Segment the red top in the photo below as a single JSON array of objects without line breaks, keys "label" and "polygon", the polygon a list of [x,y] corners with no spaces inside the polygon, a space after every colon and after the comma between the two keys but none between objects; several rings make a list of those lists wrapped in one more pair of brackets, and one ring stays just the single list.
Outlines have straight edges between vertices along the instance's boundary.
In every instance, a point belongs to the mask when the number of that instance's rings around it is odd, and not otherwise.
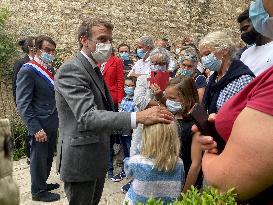
[{"label": "red top", "polygon": [[116,57],[112,55],[109,59],[105,65],[104,69],[102,74],[105,82],[112,98],[115,105],[116,105],[121,102],[124,96],[124,85],[123,66],[123,61],[117,57]]},{"label": "red top", "polygon": [[273,116],[273,66],[266,71],[261,74],[253,80],[242,90],[225,103],[219,111],[216,118],[215,125],[218,132],[226,142],[229,139],[233,125],[237,117],[244,108],[248,107]]}]

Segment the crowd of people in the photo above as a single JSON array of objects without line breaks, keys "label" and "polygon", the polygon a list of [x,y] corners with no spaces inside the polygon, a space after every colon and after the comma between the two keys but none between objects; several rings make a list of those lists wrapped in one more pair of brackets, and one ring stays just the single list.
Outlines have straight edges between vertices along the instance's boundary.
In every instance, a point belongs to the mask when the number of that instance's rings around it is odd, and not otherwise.
[{"label": "crowd of people", "polygon": [[[245,42],[245,48],[239,47],[233,35],[226,31],[210,32],[198,41],[189,36],[171,43],[167,38],[155,39],[150,36],[143,36],[137,39],[134,51],[124,42],[113,49],[112,40],[113,24],[103,21],[85,21],[78,29],[79,51],[57,70],[52,65],[56,51],[56,44],[51,37],[45,36],[31,37],[19,42],[26,56],[15,64],[13,81],[14,97],[18,112],[27,126],[29,134],[25,141],[30,167],[32,200],[50,202],[60,200],[60,195],[50,191],[60,188],[58,183],[48,183],[54,154],[57,150],[57,170],[64,185],[65,192],[70,205],[99,204],[106,177],[114,183],[129,177],[130,181],[121,187],[122,192],[126,193],[124,203],[135,204],[139,202],[146,203],[150,196],[163,200],[164,204],[174,201],[193,186],[201,190],[205,184],[213,186],[224,192],[235,187],[239,203],[260,204],[273,204],[273,197],[273,125],[272,101],[273,94],[273,2],[269,0],[257,0],[237,18],[241,34],[241,40]],[[216,128],[218,134],[225,142],[225,147],[220,148],[215,136],[205,136],[202,130],[188,114],[195,104],[200,104],[208,115],[208,122]],[[121,171],[114,176],[114,144],[120,144],[122,148],[123,163]],[[59,133],[58,142],[56,147],[57,133]]]}]

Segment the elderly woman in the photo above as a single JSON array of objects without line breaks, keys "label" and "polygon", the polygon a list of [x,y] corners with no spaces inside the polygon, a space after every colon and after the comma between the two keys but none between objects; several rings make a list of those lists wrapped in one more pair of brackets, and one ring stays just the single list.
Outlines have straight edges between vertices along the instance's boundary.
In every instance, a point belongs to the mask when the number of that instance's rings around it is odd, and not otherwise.
[{"label": "elderly woman", "polygon": [[[268,205],[273,204],[273,114],[273,67],[271,67],[251,81],[247,86],[236,95],[231,98],[221,109],[217,115],[215,121],[215,125],[217,130],[222,137],[227,142],[225,148],[219,156],[217,153],[217,145],[210,136],[199,136],[199,140],[202,145],[203,150],[206,150],[202,162],[204,177],[208,184],[214,186],[223,191],[234,187],[238,195],[238,200],[251,204]],[[273,15],[273,0],[257,0],[250,5],[250,17],[256,30],[263,35],[273,38],[273,27],[269,25]],[[197,131],[196,126],[193,130]]]},{"label": "elderly woman", "polygon": [[198,92],[199,100],[201,103],[202,101],[206,86],[207,86],[206,78],[198,69],[198,59],[197,54],[191,52],[181,56],[179,63],[180,68],[178,70],[176,74],[176,76],[182,75],[184,76],[191,77],[195,80],[195,84]]},{"label": "elderly woman", "polygon": [[[170,60],[170,56],[168,51],[164,48],[156,48],[151,51],[149,59],[150,63],[149,72],[149,74],[145,74],[141,75],[137,78],[136,87],[134,93],[134,101],[139,110],[140,111],[144,110],[147,108],[154,106],[158,106],[159,102],[157,101],[153,91],[151,87],[153,87],[148,80],[150,76],[150,71],[167,71]],[[136,129],[134,129],[132,137],[130,152],[130,156],[133,156],[140,153],[140,150],[142,138],[142,135],[143,125],[139,123]],[[127,192],[130,186],[130,182],[120,188],[123,192]]]},{"label": "elderly woman", "polygon": [[203,103],[208,113],[217,113],[227,100],[237,93],[247,85],[254,77],[254,75],[250,69],[239,60],[235,60],[236,52],[236,46],[233,39],[226,32],[219,31],[210,33],[201,40],[199,44],[200,55],[202,56],[202,63],[204,67],[215,72],[210,76],[209,81],[204,94]]}]

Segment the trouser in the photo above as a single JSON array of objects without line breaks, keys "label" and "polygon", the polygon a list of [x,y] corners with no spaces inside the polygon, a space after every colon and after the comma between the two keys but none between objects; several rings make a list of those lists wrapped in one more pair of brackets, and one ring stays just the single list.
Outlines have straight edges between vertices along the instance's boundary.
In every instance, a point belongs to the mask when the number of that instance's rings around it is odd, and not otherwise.
[{"label": "trouser", "polygon": [[127,135],[123,135],[121,136],[120,137],[120,141],[122,145],[123,149],[123,153],[124,159],[128,157],[130,157],[130,152],[131,142],[132,136]]},{"label": "trouser", "polygon": [[102,194],[105,180],[104,178],[101,179],[96,179],[92,181],[84,182],[64,182],[64,187],[67,198],[69,202],[69,205],[98,205]]},{"label": "trouser", "polygon": [[31,185],[31,192],[33,196],[37,195],[42,192],[46,191],[47,187],[47,186],[46,182],[50,174],[54,154],[55,150],[56,139],[57,135],[57,131],[53,131],[47,132],[45,131],[47,135],[47,142],[40,142],[36,141],[35,137],[33,135],[31,139],[30,161],[30,165]]}]

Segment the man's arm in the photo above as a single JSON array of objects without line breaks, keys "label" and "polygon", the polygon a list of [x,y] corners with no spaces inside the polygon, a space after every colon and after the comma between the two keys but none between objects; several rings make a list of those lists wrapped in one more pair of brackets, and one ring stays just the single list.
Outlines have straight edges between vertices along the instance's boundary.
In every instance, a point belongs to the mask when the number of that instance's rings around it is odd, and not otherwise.
[{"label": "man's arm", "polygon": [[34,77],[31,69],[22,67],[19,72],[17,76],[16,87],[16,97],[17,109],[26,125],[27,125],[29,131],[31,135],[33,135],[39,131],[43,129],[41,125],[36,117],[36,114],[33,108],[32,103],[33,97],[34,83]]},{"label": "man's arm", "polygon": [[235,122],[229,139],[223,152],[219,155],[207,153],[204,155],[202,163],[205,180],[210,184],[224,191],[225,191],[233,187],[237,190],[239,200],[246,200],[253,197],[273,184],[273,159],[272,161],[273,153],[273,117],[253,109],[249,108],[245,108],[239,115]]}]

